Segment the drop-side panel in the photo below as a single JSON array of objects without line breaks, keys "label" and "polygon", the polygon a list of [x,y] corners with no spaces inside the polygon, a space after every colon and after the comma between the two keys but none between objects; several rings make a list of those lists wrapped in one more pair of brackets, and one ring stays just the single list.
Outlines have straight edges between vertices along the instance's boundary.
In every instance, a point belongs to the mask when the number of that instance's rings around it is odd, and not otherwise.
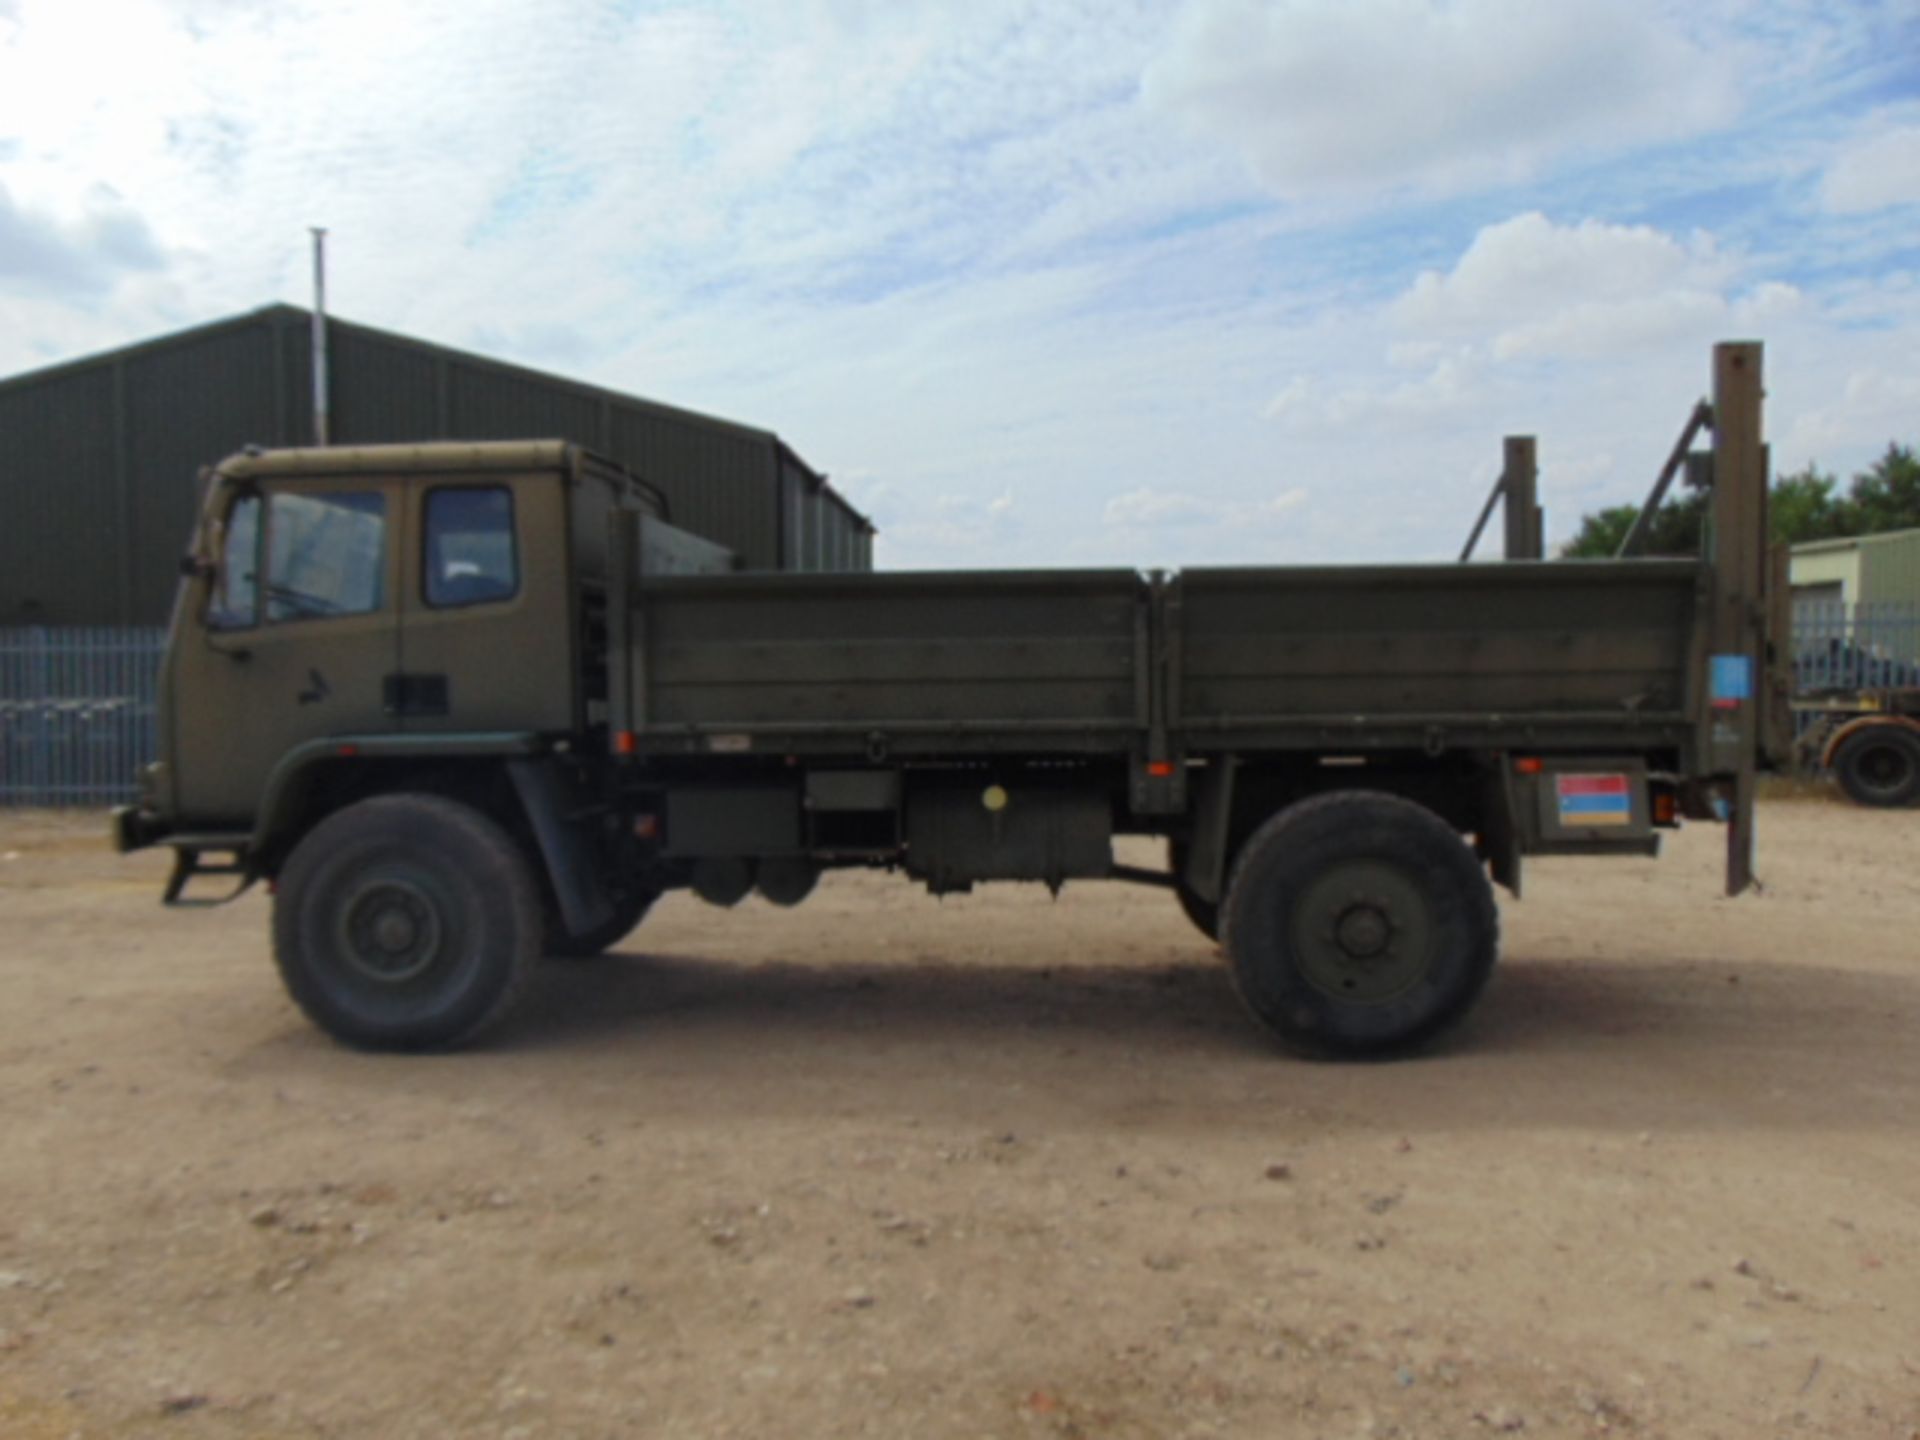
[{"label": "drop-side panel", "polygon": [[1147,627],[1143,582],[1131,571],[662,577],[641,583],[634,623],[636,707],[645,734],[668,750],[676,739],[730,744],[736,736],[864,736],[876,732],[913,749],[912,738],[993,732],[1044,749],[1047,735],[1073,749],[1123,749],[1144,711],[1145,687],[1135,670]]},{"label": "drop-side panel", "polygon": [[1176,724],[1196,732],[1352,724],[1359,730],[1429,723],[1512,729],[1518,744],[1525,725],[1590,722],[1603,727],[1616,718],[1623,728],[1677,725],[1696,703],[1691,671],[1697,660],[1701,568],[1691,560],[1626,562],[1187,571],[1178,580]]}]

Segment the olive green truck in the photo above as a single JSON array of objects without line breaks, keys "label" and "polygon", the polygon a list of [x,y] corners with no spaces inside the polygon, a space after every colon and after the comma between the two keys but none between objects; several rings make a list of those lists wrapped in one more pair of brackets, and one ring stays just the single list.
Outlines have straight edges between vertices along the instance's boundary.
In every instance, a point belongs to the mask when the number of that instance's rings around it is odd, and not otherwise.
[{"label": "olive green truck", "polygon": [[[1356,1055],[1412,1047],[1461,1018],[1485,986],[1498,951],[1492,880],[1519,894],[1523,856],[1655,854],[1661,830],[1691,817],[1729,825],[1728,890],[1749,883],[1754,776],[1787,747],[1776,657],[1785,591],[1766,552],[1759,345],[1741,342],[1715,351],[1712,539],[1700,559],[1349,567],[825,574],[743,573],[720,547],[678,530],[648,484],[566,443],[441,444],[242,453],[211,470],[162,668],[162,757],[143,774],[141,803],[115,813],[116,844],[176,851],[166,901],[183,904],[200,876],[272,882],[274,954],[289,992],[314,1023],[353,1046],[425,1050],[467,1042],[508,1012],[540,956],[595,954],[627,934],[662,893],[683,887],[722,907],[754,894],[791,906],[836,866],[897,868],[941,894],[992,880],[1112,880],[1163,885],[1224,952],[1247,1008],[1295,1049]],[[1116,862],[1116,836],[1163,837],[1166,870]]]}]

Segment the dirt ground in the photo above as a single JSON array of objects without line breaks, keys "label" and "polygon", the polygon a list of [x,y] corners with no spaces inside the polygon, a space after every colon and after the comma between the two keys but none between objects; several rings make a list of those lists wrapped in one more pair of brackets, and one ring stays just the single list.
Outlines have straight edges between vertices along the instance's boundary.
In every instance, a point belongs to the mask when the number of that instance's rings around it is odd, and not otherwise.
[{"label": "dirt ground", "polygon": [[1477,1015],[1435,1055],[1387,1065],[1312,1064],[1276,1054],[1238,1008],[1217,957],[1162,891],[1001,887],[942,902],[885,875],[835,875],[798,911],[670,899],[611,960],[547,966],[528,1006],[481,1051],[443,1058],[369,1058],[330,1045],[285,1000],[267,957],[267,899],[181,914],[157,906],[163,860],[109,855],[98,815],[0,815],[0,1437],[591,1437],[1700,1436],[1920,1436],[1920,815],[1783,799],[1762,807],[1763,896],[1718,899],[1719,830],[1689,829],[1660,861],[1535,862],[1524,903],[1502,897],[1505,961]]}]

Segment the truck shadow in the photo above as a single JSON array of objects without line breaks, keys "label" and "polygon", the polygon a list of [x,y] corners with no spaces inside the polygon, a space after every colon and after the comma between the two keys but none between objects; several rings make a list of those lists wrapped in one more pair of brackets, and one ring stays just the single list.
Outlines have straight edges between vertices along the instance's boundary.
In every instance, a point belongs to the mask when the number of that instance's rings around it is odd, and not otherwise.
[{"label": "truck shadow", "polygon": [[1217,957],[1170,952],[1164,964],[1067,966],[738,964],[683,956],[633,954],[549,968],[521,1013],[473,1060],[591,1068],[645,1085],[653,1072],[670,1072],[702,1114],[808,1111],[857,1091],[857,1109],[881,1116],[952,1088],[971,1111],[1030,1105],[1037,1088],[1067,1115],[1110,1116],[1134,1103],[1191,1110],[1190,1123],[1231,1128],[1259,1122],[1248,1101],[1314,1107],[1387,1128],[1571,1124],[1613,1129],[1785,1126],[1905,1129],[1920,1100],[1920,1049],[1910,1042],[1920,1015],[1920,977],[1816,966],[1730,966],[1720,960],[1508,960],[1469,1022],[1428,1051],[1389,1063],[1335,1064],[1290,1059],[1245,1014]]},{"label": "truck shadow", "polygon": [[551,963],[493,1048],[546,1049],[613,1037],[740,1030],[774,1041],[778,1036],[937,1038],[956,1042],[1043,1032],[1104,1038],[1117,1043],[1199,1035],[1202,1046],[1258,1053],[1270,1049],[1241,1009],[1222,962],[1173,961],[1158,965],[999,966],[942,963],[809,965],[779,962],[747,965],[683,956],[618,953],[583,963]]}]

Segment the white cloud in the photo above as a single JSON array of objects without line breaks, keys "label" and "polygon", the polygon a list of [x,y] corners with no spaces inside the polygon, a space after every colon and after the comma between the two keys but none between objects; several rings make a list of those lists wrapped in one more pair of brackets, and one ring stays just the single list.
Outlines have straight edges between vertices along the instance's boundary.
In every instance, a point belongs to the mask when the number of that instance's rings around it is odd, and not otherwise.
[{"label": "white cloud", "polygon": [[1450,271],[1424,270],[1392,308],[1392,321],[1414,338],[1395,342],[1400,355],[1419,354],[1445,339],[1500,361],[1619,358],[1676,343],[1699,344],[1738,333],[1759,333],[1797,313],[1806,301],[1798,286],[1767,279],[1743,289],[1745,262],[1723,251],[1712,235],[1699,230],[1681,237],[1644,225],[1623,226],[1590,219],[1563,226],[1535,211],[1482,228]]},{"label": "white cloud", "polygon": [[1591,219],[1561,226],[1535,210],[1481,229],[1450,271],[1424,271],[1398,303],[1395,317],[1411,332],[1445,335],[1478,334],[1515,327],[1540,328],[1543,316],[1562,316],[1579,308],[1638,303],[1669,296],[1683,304],[1724,284],[1732,270],[1707,235],[1697,233],[1682,241],[1649,226],[1622,226]]},{"label": "white cloud", "polygon": [[164,259],[144,219],[109,191],[99,187],[84,196],[77,215],[65,216],[16,204],[4,183],[0,183],[0,288],[47,294],[94,295],[111,288],[126,273],[159,269]]},{"label": "white cloud", "polygon": [[1503,360],[1539,356],[1556,357],[1622,355],[1682,334],[1712,331],[1727,313],[1726,300],[1711,291],[1683,286],[1641,297],[1567,303],[1539,321],[1518,323],[1500,334],[1492,345],[1495,357]]},{"label": "white cloud", "polygon": [[1282,196],[1361,191],[1383,185],[1441,192],[1522,179],[1566,152],[1610,151],[1690,135],[1725,123],[1737,110],[1732,57],[1691,41],[1676,17],[1639,2],[1573,7],[1526,0],[1387,0],[1337,5],[1298,0],[1201,0],[1187,7],[1169,50],[1147,72],[1144,89],[1150,103],[1241,149],[1261,181]]},{"label": "white cloud", "polygon": [[[876,518],[886,565],[1216,563],[1441,557],[1455,553],[1510,432],[1538,432],[1553,523],[1642,490],[1706,377],[1706,344],[1737,332],[1766,337],[1777,436],[1804,436],[1830,468],[1884,447],[1888,398],[1846,394],[1850,374],[1909,375],[1920,346],[1920,299],[1903,211],[1839,218],[1806,204],[1808,182],[1840,136],[1878,134],[1911,113],[1853,114],[1902,53],[1851,7],[1749,7],[1741,0],[1644,0],[1587,8],[1488,0],[1252,4],[1115,0],[1095,8],[1000,0],[936,7],[858,0],[639,6],[623,0],[115,0],[112,45],[74,0],[0,0],[0,184],[42,258],[34,280],[0,281],[0,374],[307,293],[306,224],[330,225],[331,300],[344,316],[775,428]],[[110,191],[159,264],[116,264],[89,207]],[[1723,78],[1738,63],[1747,124],[1694,142],[1731,106]],[[1527,176],[1512,197],[1434,200]]]},{"label": "white cloud", "polygon": [[901,494],[890,487],[868,487],[859,494],[880,526],[879,560],[893,568],[928,568],[963,563],[988,566],[1004,562],[1008,551],[1019,544],[1022,530],[1011,489],[985,500],[965,493],[946,493],[924,502],[914,493]]},{"label": "white cloud", "polygon": [[1715,340],[1758,337],[1769,342],[1769,422],[1778,470],[1815,460],[1847,474],[1893,438],[1913,436],[1920,405],[1911,358],[1920,351],[1920,285],[1901,272],[1816,293],[1766,273],[1769,262],[1725,246],[1704,229],[1677,235],[1656,227],[1589,220],[1561,225],[1533,212],[1482,227],[1447,268],[1425,270],[1400,294],[1378,307],[1341,316],[1342,328],[1360,348],[1341,351],[1338,364],[1292,374],[1263,412],[1297,443],[1383,437],[1403,455],[1416,442],[1423,450],[1413,467],[1434,484],[1428,496],[1410,492],[1396,516],[1407,533],[1423,522],[1444,536],[1490,484],[1499,434],[1538,436],[1551,541],[1570,535],[1581,512],[1641,498],[1694,398],[1710,388],[1710,347]]},{"label": "white cloud", "polygon": [[1352,430],[1391,425],[1404,430],[1423,428],[1434,422],[1458,417],[1475,408],[1482,391],[1474,358],[1462,352],[1440,356],[1417,379],[1328,388],[1312,375],[1295,376],[1265,407],[1265,416],[1295,429]]},{"label": "white cloud", "polygon": [[1873,130],[1854,139],[1834,157],[1820,184],[1820,199],[1826,210],[1849,215],[1898,206],[1920,203],[1920,124],[1901,124]]},{"label": "white cloud", "polygon": [[1174,526],[1192,524],[1216,518],[1217,506],[1195,495],[1143,486],[1108,500],[1103,512],[1103,523],[1109,526],[1125,527]]},{"label": "white cloud", "polygon": [[1102,524],[1115,529],[1174,529],[1198,526],[1241,527],[1269,522],[1305,504],[1309,496],[1306,487],[1293,487],[1267,499],[1248,502],[1226,500],[1187,492],[1142,486],[1111,498],[1102,511]]},{"label": "white cloud", "polygon": [[1785,468],[1791,469],[1818,457],[1887,441],[1915,444],[1916,420],[1920,418],[1920,374],[1910,369],[1900,373],[1876,368],[1856,370],[1846,376],[1840,392],[1796,415],[1775,450],[1783,457],[1795,457]]}]

